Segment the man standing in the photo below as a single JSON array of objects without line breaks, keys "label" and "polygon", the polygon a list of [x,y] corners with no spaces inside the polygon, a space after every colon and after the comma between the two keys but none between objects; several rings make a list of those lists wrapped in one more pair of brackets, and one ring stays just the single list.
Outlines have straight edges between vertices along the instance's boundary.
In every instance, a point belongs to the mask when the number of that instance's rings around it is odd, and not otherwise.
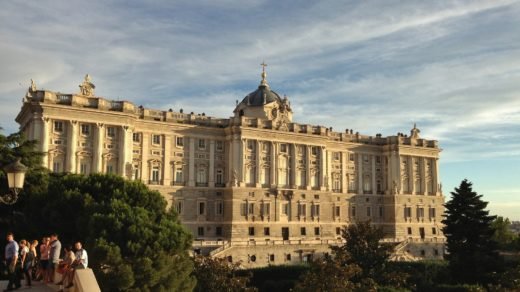
[{"label": "man standing", "polygon": [[54,275],[60,261],[61,243],[58,238],[58,234],[54,233],[50,236],[51,240],[49,256],[49,278],[52,283],[54,283]]},{"label": "man standing", "polygon": [[21,287],[21,280],[19,274],[17,270],[18,260],[18,256],[19,248],[18,243],[14,240],[14,236],[12,232],[7,232],[7,240],[8,242],[5,248],[5,257],[6,265],[8,268],[8,280],[9,280],[7,288],[3,291],[9,291],[17,289]]}]

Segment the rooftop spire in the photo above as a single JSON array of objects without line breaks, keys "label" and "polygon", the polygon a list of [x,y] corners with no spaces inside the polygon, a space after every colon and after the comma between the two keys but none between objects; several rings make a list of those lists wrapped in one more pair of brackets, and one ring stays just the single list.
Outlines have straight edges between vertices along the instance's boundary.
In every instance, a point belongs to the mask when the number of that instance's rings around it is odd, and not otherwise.
[{"label": "rooftop spire", "polygon": [[260,85],[263,86],[268,86],[266,78],[267,77],[267,73],[266,73],[265,68],[267,65],[264,60],[260,65],[262,66],[262,73],[261,75],[262,79]]}]

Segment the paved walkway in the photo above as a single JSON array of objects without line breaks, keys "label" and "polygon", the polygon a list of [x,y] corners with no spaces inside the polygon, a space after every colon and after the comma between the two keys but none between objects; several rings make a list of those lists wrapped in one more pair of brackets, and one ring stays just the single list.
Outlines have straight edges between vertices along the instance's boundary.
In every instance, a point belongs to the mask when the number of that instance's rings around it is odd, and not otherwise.
[{"label": "paved walkway", "polygon": [[[54,285],[52,285],[52,287],[46,285],[41,282],[37,281],[33,281],[32,285],[34,286],[29,287],[22,283],[22,287],[19,289],[13,291],[33,292],[48,292],[57,291],[59,290],[58,286]],[[0,291],[2,291],[7,288],[8,281],[0,281]]]}]

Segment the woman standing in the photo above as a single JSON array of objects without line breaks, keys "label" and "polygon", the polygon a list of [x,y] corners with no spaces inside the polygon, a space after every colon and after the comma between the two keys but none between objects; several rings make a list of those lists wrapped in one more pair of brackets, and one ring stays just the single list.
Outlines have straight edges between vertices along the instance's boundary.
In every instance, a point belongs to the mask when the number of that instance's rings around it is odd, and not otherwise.
[{"label": "woman standing", "polygon": [[44,282],[48,282],[49,281],[46,270],[47,270],[49,260],[50,242],[50,238],[48,237],[44,237],[40,246],[40,269],[39,269],[37,278],[39,279],[41,278]]},{"label": "woman standing", "polygon": [[36,270],[35,269],[37,266],[37,251],[36,249],[38,245],[38,240],[33,240],[30,245],[29,250],[29,255],[28,255],[31,259],[30,263],[31,263],[30,267],[29,268],[32,279],[35,279],[36,274]]},{"label": "woman standing", "polygon": [[21,265],[24,276],[26,280],[26,284],[27,286],[31,286],[31,277],[29,272],[31,268],[27,269],[25,268],[29,265],[32,265],[32,258],[30,258],[30,253],[28,245],[28,242],[24,239],[23,238],[20,242],[20,253]]}]

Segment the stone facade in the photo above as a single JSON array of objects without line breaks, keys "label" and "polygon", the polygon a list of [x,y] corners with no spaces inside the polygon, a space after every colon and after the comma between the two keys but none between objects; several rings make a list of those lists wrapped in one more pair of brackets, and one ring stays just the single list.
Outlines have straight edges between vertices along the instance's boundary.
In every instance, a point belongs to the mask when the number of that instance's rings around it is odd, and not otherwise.
[{"label": "stone facade", "polygon": [[282,98],[268,86],[264,70],[259,88],[238,102],[231,118],[215,118],[200,114],[156,110],[139,107],[128,101],[115,101],[95,96],[90,76],[86,76],[78,94],[67,94],[37,89],[34,81],[26,95],[21,111],[16,120],[29,139],[38,139],[40,150],[45,153],[44,165],[55,172],[90,173],[115,173],[133,180],[140,180],[163,194],[169,205],[177,210],[183,223],[194,235],[194,251],[243,262],[247,266],[300,263],[328,251],[328,246],[341,243],[340,228],[353,222],[370,220],[385,231],[385,241],[398,243],[395,259],[443,257],[445,239],[441,231],[444,199],[438,177],[439,149],[437,141],[422,139],[415,125],[409,136],[400,133],[394,136],[365,136],[351,130],[336,133],[330,128],[292,122],[292,109],[287,97]]}]

